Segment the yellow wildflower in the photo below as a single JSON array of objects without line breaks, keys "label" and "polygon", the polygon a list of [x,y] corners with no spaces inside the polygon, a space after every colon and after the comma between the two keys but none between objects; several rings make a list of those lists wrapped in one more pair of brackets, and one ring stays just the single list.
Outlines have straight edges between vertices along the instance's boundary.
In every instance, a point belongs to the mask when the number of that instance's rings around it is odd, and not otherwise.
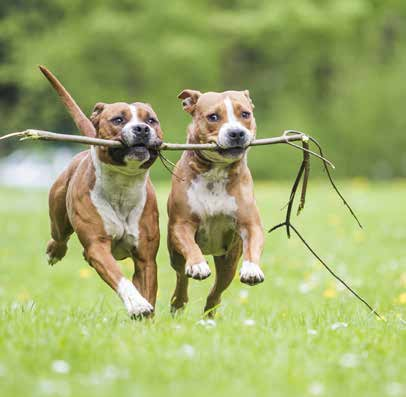
[{"label": "yellow wildflower", "polygon": [[398,303],[401,304],[405,305],[406,303],[406,292],[404,292],[400,294],[398,298]]},{"label": "yellow wildflower", "polygon": [[22,291],[18,293],[20,294],[17,295],[17,299],[21,302],[25,302],[29,300],[30,296],[29,292],[25,290]]},{"label": "yellow wildflower", "polygon": [[79,273],[79,277],[83,279],[85,279],[91,277],[92,273],[92,270],[88,267],[80,269]]},{"label": "yellow wildflower", "polygon": [[331,298],[335,298],[337,295],[337,291],[333,288],[328,288],[324,290],[323,295],[324,297],[329,299]]}]

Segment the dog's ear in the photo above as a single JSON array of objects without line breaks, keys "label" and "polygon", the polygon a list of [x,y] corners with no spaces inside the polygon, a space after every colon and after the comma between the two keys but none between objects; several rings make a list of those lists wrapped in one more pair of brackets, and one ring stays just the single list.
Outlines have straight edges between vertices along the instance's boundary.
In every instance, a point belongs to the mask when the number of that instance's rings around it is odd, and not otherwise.
[{"label": "dog's ear", "polygon": [[243,93],[244,95],[248,100],[251,105],[252,109],[256,108],[255,107],[252,100],[250,96],[249,90],[247,89],[248,90],[244,90]]},{"label": "dog's ear", "polygon": [[100,115],[104,109],[106,105],[105,103],[97,103],[94,108],[92,114],[91,113],[90,119],[93,124],[96,128],[97,130],[99,123]]},{"label": "dog's ear", "polygon": [[200,91],[188,89],[184,89],[178,96],[179,99],[182,99],[182,103],[183,109],[187,112],[191,114],[195,111],[196,104],[199,98],[202,94]]}]

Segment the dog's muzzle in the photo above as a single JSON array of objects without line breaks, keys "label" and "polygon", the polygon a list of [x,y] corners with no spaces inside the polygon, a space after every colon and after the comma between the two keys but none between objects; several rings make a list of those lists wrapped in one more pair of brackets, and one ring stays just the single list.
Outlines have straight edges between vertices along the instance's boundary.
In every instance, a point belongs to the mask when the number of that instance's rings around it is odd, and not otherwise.
[{"label": "dog's muzzle", "polygon": [[122,132],[121,136],[121,140],[125,146],[130,147],[136,146],[149,148],[155,149],[159,147],[162,143],[161,139],[159,139],[154,128],[151,127],[144,123],[139,123],[129,126],[125,126]]},{"label": "dog's muzzle", "polygon": [[231,129],[226,131],[226,147],[235,148],[244,148],[248,146],[250,142],[250,138],[248,133],[245,130],[241,129]]},{"label": "dog's muzzle", "polygon": [[110,149],[110,155],[117,163],[124,164],[130,161],[136,161],[144,164],[143,168],[148,168],[154,162],[157,157],[158,153],[156,149],[163,143],[157,136],[155,130],[151,127],[144,123],[138,123],[131,126],[127,126],[122,130],[121,140],[125,147],[117,149]]},{"label": "dog's muzzle", "polygon": [[139,123],[131,126],[125,127],[122,132],[122,140],[125,145],[129,147],[134,146],[148,146],[150,142],[153,132],[151,128],[147,124],[143,123]]},{"label": "dog's muzzle", "polygon": [[253,134],[247,129],[243,126],[239,124],[225,124],[220,131],[217,142],[219,147],[218,152],[221,156],[226,158],[235,159],[241,158],[245,152],[249,145],[253,139]]}]

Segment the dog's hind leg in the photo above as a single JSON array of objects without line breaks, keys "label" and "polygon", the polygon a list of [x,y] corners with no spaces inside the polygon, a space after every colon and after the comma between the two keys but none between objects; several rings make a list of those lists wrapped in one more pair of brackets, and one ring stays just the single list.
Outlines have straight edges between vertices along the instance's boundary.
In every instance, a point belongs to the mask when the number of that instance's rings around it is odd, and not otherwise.
[{"label": "dog's hind leg", "polygon": [[215,256],[214,259],[216,271],[216,275],[215,282],[208,296],[204,310],[205,315],[209,317],[214,317],[216,308],[220,303],[222,294],[232,282],[236,272],[238,263],[242,253],[242,241],[239,239],[231,250],[226,255],[220,256]]},{"label": "dog's hind leg", "polygon": [[49,196],[49,213],[51,225],[51,235],[52,239],[48,243],[46,251],[49,265],[53,265],[62,259],[65,255],[67,251],[67,243],[73,231],[67,212],[66,203],[67,184],[65,180],[62,179],[63,173],[54,184],[51,189]]},{"label": "dog's hind leg", "polygon": [[170,257],[171,265],[176,272],[176,285],[175,290],[171,299],[171,313],[173,314],[180,309],[184,308],[184,307],[188,301],[188,278],[185,273],[185,259],[179,254],[175,252],[170,252]]}]

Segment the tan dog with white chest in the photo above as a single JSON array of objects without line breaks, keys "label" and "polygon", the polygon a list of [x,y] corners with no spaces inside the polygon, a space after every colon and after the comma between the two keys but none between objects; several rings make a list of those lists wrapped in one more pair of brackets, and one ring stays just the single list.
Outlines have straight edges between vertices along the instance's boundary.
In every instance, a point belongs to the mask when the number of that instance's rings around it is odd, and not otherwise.
[{"label": "tan dog with white chest", "polygon": [[188,130],[188,143],[216,143],[222,148],[215,151],[185,151],[177,164],[176,173],[172,179],[172,188],[168,202],[169,223],[168,228],[168,245],[172,267],[177,271],[177,282],[171,303],[172,312],[182,308],[188,301],[188,277],[200,280],[210,277],[211,271],[203,255],[213,255],[216,269],[216,279],[207,299],[204,311],[213,316],[216,305],[220,303],[221,295],[233,280],[241,254],[243,259],[240,275],[241,282],[251,285],[259,284],[265,279],[259,264],[263,246],[264,236],[259,214],[254,198],[252,177],[247,165],[247,146],[255,138],[256,128],[252,103],[248,91],[228,91],[221,93],[209,92],[204,94],[194,90],[184,90],[178,97],[183,100],[183,109],[192,115],[193,120]]},{"label": "tan dog with white chest", "polygon": [[[89,121],[56,78],[47,69],[41,68],[43,72],[53,85],[65,103],[79,128],[88,130],[85,135],[95,135],[99,138],[121,141],[126,147],[116,149],[92,146],[91,150],[79,153],[52,186],[49,196],[49,208],[52,238],[47,245],[48,262],[53,265],[65,256],[67,249],[67,243],[72,233],[76,233],[84,249],[84,257],[103,279],[121,298],[130,316],[135,317],[147,316],[153,312],[157,294],[157,275],[156,256],[159,245],[159,230],[157,202],[148,171],[158,155],[156,148],[162,143],[162,131],[157,117],[150,105],[138,102],[130,104],[124,103],[105,104],[101,103],[96,105]],[[134,262],[134,273],[132,281],[124,277],[116,261],[131,257]]]}]

